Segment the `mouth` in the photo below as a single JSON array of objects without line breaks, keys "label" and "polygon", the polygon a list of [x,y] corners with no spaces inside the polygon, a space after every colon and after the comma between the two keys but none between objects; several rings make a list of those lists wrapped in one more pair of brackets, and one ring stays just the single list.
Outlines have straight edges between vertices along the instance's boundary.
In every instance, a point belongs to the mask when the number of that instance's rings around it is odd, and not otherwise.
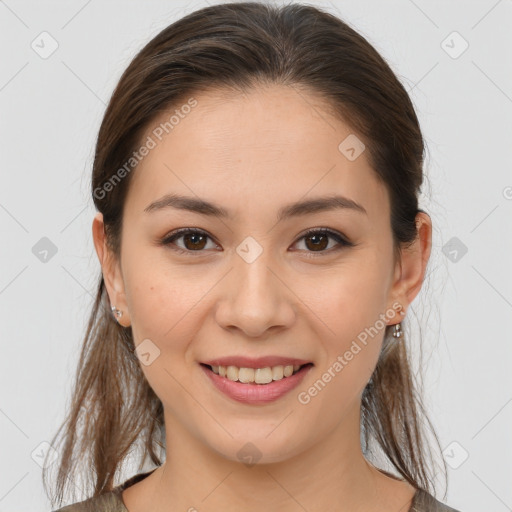
[{"label": "mouth", "polygon": [[313,367],[312,362],[300,365],[298,364],[292,365],[278,365],[270,367],[258,368],[241,368],[234,366],[210,365],[204,363],[200,363],[201,366],[222,378],[243,384],[264,385],[290,378],[292,376],[297,374],[307,367]]},{"label": "mouth", "polygon": [[202,370],[207,378],[205,382],[210,384],[225,397],[240,403],[251,405],[264,405],[278,400],[286,395],[290,396],[290,392],[299,385],[315,365],[311,362],[297,366],[288,365],[285,376],[285,367],[245,368],[239,368],[232,366],[224,367],[199,363]]}]

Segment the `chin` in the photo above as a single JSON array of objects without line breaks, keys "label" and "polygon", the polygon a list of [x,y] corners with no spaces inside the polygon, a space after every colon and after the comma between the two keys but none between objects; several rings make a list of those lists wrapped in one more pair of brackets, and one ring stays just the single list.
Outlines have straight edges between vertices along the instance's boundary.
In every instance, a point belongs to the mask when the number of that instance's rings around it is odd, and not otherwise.
[{"label": "chin", "polygon": [[284,428],[280,436],[271,439],[276,433],[276,431],[269,435],[267,434],[276,428],[269,425],[268,429],[257,429],[254,436],[251,436],[249,431],[245,431],[245,435],[226,439],[225,443],[219,444],[217,439],[209,446],[222,457],[233,462],[237,462],[245,465],[249,467],[275,463],[283,462],[292,458],[300,452],[299,446],[294,444],[293,440]]}]

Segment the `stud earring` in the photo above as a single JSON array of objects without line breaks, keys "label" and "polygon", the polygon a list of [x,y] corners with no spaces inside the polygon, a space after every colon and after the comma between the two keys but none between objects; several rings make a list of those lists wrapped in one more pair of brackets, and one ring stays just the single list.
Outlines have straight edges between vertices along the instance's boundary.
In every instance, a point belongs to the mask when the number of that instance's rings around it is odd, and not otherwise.
[{"label": "stud earring", "polygon": [[116,318],[116,320],[121,317],[123,313],[122,310],[117,309],[113,304],[111,307],[112,312]]}]

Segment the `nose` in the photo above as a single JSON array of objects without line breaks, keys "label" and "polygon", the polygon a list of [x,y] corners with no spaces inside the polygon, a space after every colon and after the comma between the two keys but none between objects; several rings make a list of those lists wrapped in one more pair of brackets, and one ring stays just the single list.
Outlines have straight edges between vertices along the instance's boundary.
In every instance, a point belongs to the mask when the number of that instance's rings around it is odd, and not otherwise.
[{"label": "nose", "polygon": [[267,258],[265,250],[256,260],[249,263],[237,255],[234,260],[234,267],[224,281],[216,310],[216,321],[223,328],[229,330],[239,330],[249,337],[257,338],[264,337],[269,332],[291,327],[296,318],[296,299],[285,276],[278,266]]}]

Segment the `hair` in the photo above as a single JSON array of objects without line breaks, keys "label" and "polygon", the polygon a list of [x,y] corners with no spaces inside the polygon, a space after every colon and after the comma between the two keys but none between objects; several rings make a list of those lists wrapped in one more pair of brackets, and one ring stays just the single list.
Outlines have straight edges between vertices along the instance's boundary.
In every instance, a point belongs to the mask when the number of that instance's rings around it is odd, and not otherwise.
[{"label": "hair", "polygon": [[[162,30],[140,50],[123,73],[112,95],[103,118],[96,143],[92,175],[92,197],[97,210],[103,214],[107,244],[113,255],[120,257],[123,206],[133,172],[119,173],[128,161],[135,171],[133,156],[147,130],[157,118],[199,93],[216,89],[243,94],[264,86],[287,86],[318,97],[363,140],[371,166],[389,194],[394,254],[399,261],[401,249],[417,240],[418,197],[423,180],[424,141],[413,105],[406,91],[385,60],[365,38],[339,18],[317,7],[301,4],[278,6],[255,2],[241,2],[209,6],[190,13]],[[161,465],[165,449],[163,405],[147,382],[136,356],[131,327],[120,326],[112,315],[101,271],[79,359],[70,404],[66,416],[51,443],[55,448],[58,439],[62,441],[52,502],[61,504],[67,488],[76,484],[79,467],[88,472],[93,497],[114,489],[116,473],[129,455],[136,454],[140,470],[148,459],[155,465]],[[405,342],[392,337],[388,325],[377,365],[361,396],[361,439],[366,457],[372,442],[380,449],[397,473],[415,487],[433,493],[433,465],[426,456],[431,453],[424,429],[428,425],[439,448],[439,441],[425,411],[412,370]],[[42,479],[48,495],[46,464]],[[119,178],[115,184],[112,180],[116,172]]]}]

